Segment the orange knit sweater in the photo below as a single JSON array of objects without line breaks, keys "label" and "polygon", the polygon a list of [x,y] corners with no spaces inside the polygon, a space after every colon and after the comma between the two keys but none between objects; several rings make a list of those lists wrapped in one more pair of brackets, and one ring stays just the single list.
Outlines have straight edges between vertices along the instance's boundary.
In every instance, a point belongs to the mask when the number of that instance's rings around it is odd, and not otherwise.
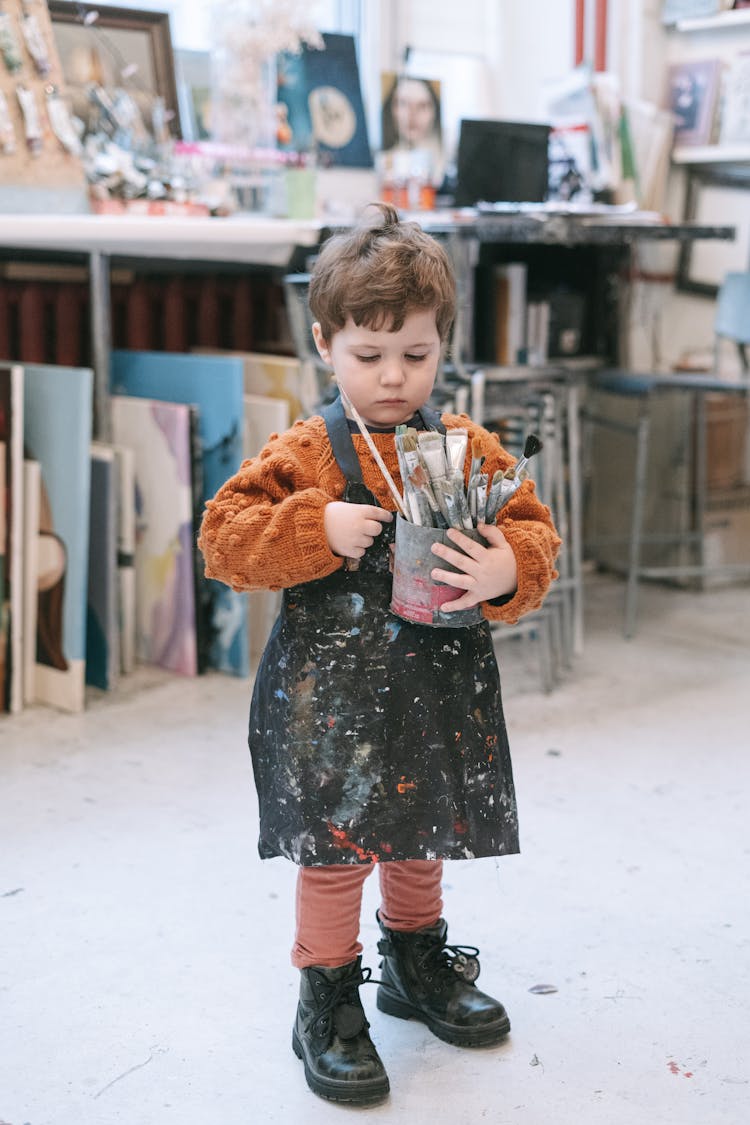
[{"label": "orange knit sweater", "polygon": [[[238,472],[228,480],[206,506],[198,543],[205,560],[207,577],[217,579],[237,590],[266,589],[276,590],[325,577],[343,566],[344,559],[332,553],[325,538],[323,518],[325,504],[342,498],[346,482],[334,458],[323,419],[317,415],[295,423],[284,435],[272,434],[258,457],[243,462]],[[558,575],[553,565],[560,545],[548,508],[537,499],[533,482],[527,480],[498,514],[498,522],[517,558],[518,588],[512,599],[500,607],[485,603],[482,610],[488,619],[514,623],[524,614],[540,606],[552,580]],[[473,424],[467,415],[444,414],[442,420],[447,428],[466,427],[470,451],[473,437],[481,438],[484,470],[491,477],[497,469],[506,469],[515,460],[501,447],[498,437]],[[366,486],[372,491],[381,507],[392,511],[396,508],[387,486],[361,434],[352,435]],[[373,440],[396,483],[401,482],[393,433],[372,433]],[[465,459],[467,478],[470,458]]]}]

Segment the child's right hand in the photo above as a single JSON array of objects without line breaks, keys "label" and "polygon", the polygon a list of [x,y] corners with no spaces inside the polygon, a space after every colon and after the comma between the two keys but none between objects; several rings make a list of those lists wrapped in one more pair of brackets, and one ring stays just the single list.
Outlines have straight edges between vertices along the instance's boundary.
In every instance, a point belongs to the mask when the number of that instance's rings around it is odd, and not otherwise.
[{"label": "child's right hand", "polygon": [[324,529],[329,547],[334,554],[347,558],[361,558],[376,536],[382,532],[382,524],[392,522],[393,516],[391,512],[372,505],[367,505],[337,501],[332,501],[327,504],[324,510]]}]

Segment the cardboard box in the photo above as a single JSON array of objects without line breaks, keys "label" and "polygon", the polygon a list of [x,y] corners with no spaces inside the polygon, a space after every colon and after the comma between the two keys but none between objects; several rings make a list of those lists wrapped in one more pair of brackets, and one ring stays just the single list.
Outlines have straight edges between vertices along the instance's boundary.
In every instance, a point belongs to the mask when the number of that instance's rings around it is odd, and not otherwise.
[{"label": "cardboard box", "polygon": [[702,583],[705,589],[745,582],[750,580],[750,485],[710,495],[706,510],[704,528],[704,557],[707,565],[725,565],[742,564],[748,566],[749,574],[745,576],[719,573],[705,576]]},{"label": "cardboard box", "polygon": [[746,445],[748,429],[748,400],[745,394],[734,394],[712,393],[705,396],[706,419],[707,485],[709,490],[730,490],[747,483],[746,472]]}]

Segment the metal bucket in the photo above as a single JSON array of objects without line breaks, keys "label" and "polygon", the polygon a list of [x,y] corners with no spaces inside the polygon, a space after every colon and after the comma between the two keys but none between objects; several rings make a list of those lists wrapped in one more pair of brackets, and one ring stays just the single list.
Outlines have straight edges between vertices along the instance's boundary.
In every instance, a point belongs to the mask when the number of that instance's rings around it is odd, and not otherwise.
[{"label": "metal bucket", "polygon": [[[461,549],[449,540],[445,530],[413,524],[396,515],[396,525],[391,612],[406,620],[433,626],[454,628],[475,625],[484,620],[480,606],[449,613],[441,613],[439,606],[458,597],[465,591],[434,580],[431,576],[432,569],[436,567],[448,570],[457,569],[431,552],[432,543],[441,542],[456,550]],[[465,530],[463,534],[481,543],[483,539],[476,530]]]}]

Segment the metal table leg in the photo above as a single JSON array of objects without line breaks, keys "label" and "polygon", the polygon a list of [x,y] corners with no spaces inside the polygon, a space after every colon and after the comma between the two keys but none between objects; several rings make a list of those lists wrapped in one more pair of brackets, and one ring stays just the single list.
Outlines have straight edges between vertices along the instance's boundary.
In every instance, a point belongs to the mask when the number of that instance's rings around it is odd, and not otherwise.
[{"label": "metal table leg", "polygon": [[111,441],[111,417],[109,396],[110,380],[110,360],[112,347],[111,334],[110,279],[110,265],[109,256],[100,252],[92,252],[89,256],[90,313],[92,365],[94,374],[94,401],[93,434],[96,440]]}]

